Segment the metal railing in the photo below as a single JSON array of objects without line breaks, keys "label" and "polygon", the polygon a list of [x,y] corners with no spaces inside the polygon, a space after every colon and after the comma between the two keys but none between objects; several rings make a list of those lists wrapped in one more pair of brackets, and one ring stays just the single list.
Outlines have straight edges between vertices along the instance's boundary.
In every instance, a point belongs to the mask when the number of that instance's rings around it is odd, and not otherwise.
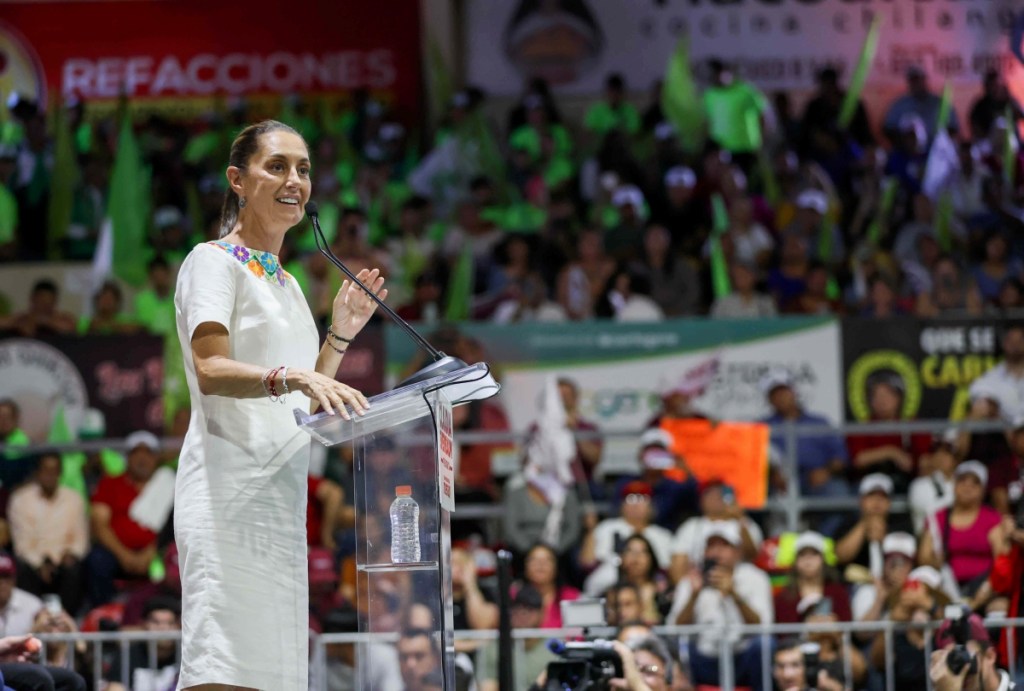
[{"label": "metal railing", "polygon": [[[924,645],[925,668],[933,650],[932,635],[941,622],[933,621],[912,624],[885,620],[873,622],[854,622],[751,625],[730,625],[717,630],[722,635],[719,647],[719,686],[723,689],[735,689],[736,679],[731,634],[761,638],[761,673],[764,688],[772,689],[772,642],[780,637],[825,633],[839,634],[842,638],[842,651],[854,647],[854,634],[879,634],[884,637],[885,655],[884,674],[886,691],[895,691],[895,669],[894,642],[896,634],[912,629],[925,630]],[[93,688],[102,688],[101,683],[106,681],[103,668],[104,655],[112,644],[120,651],[118,676],[130,691],[130,649],[133,644],[144,643],[147,647],[149,668],[157,669],[157,641],[175,641],[177,660],[180,652],[180,632],[118,632],[47,634],[37,635],[43,644],[40,658],[45,660],[53,645],[67,644],[68,654],[67,667],[75,668],[77,659],[76,644],[86,644],[90,658],[88,673],[93,679]],[[399,633],[352,633],[348,634],[310,634],[310,691],[331,691],[327,686],[327,644],[396,643]],[[1016,678],[1020,651],[1016,645],[1017,629],[1024,628],[1024,618],[991,618],[984,621],[986,628],[994,631],[1006,629],[1009,649],[1009,671],[1011,678]],[[656,626],[653,631],[663,638],[675,641],[685,663],[688,641],[706,631],[706,626]],[[579,628],[559,629],[516,629],[511,632],[517,646],[529,639],[578,639],[585,633]],[[455,632],[455,640],[488,642],[497,641],[497,630],[465,630]],[[588,637],[615,638],[615,627],[596,627],[586,631]],[[847,689],[853,689],[850,655],[842,654]]]},{"label": "metal railing", "polygon": [[[916,421],[822,424],[790,423],[771,425],[773,440],[782,440],[780,468],[791,491],[767,499],[763,511],[782,517],[786,531],[798,531],[803,513],[857,511],[859,503],[855,492],[847,497],[818,498],[801,495],[796,444],[801,438],[832,434],[840,436],[867,434],[940,434],[955,425],[959,430],[974,432],[1002,432],[1007,425],[996,422],[960,421],[931,421]],[[124,440],[119,438],[64,444],[38,444],[25,447],[10,447],[0,444],[0,458],[7,452],[17,453],[66,452],[78,451],[95,452],[104,449],[124,449]],[[461,444],[521,444],[527,440],[527,432],[473,430],[456,432],[455,439]],[[491,504],[459,504],[458,510],[451,515],[453,521],[484,520],[497,523],[503,514],[501,507]],[[638,440],[642,431],[602,431],[576,432],[577,438],[583,440]],[[182,438],[164,438],[161,443],[165,450],[180,450]],[[907,501],[898,497],[892,501],[893,513],[905,513],[908,509]],[[430,443],[433,438],[410,436],[402,440],[403,444]],[[614,511],[614,507],[599,503],[595,508],[604,516]]]},{"label": "metal railing", "polygon": [[[927,671],[933,650],[932,636],[942,620],[917,623],[907,623],[885,620],[873,622],[798,623],[787,624],[729,625],[715,630],[722,634],[719,646],[719,687],[724,690],[737,687],[731,634],[761,638],[761,664],[762,688],[772,689],[772,641],[781,637],[800,636],[817,633],[837,633],[842,636],[842,651],[853,648],[853,634],[880,634],[884,637],[885,655],[884,675],[886,691],[895,691],[895,663],[894,646],[895,634],[913,629],[925,631],[923,654]],[[395,643],[398,639],[398,633],[324,634],[311,638],[312,664],[320,668],[313,670],[312,679],[326,680],[326,645],[338,643]],[[1016,677],[1019,652],[1016,643],[1017,629],[1024,627],[1024,618],[1004,618],[985,619],[985,626],[991,630],[1007,630],[1010,654],[1008,671],[1012,679]],[[515,645],[529,639],[579,639],[585,632],[579,628],[558,629],[513,629],[512,635]],[[698,636],[707,629],[699,625],[653,627],[653,631],[664,639],[679,639],[675,655],[684,659],[689,654],[683,650],[690,638]],[[464,630],[455,632],[455,640],[497,641],[497,630]],[[587,637],[615,638],[615,627],[594,627],[586,631]],[[853,673],[850,656],[842,653],[846,689],[853,689]],[[310,691],[331,691],[324,685],[318,685]],[[932,683],[928,678],[927,688],[932,691]]]}]

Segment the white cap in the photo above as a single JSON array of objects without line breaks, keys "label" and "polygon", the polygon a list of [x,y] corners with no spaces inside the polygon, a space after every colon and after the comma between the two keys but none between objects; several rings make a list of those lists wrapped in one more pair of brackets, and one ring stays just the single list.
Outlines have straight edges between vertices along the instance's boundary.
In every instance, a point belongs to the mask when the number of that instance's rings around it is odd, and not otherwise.
[{"label": "white cap", "polygon": [[812,209],[823,216],[826,213],[828,208],[828,199],[824,192],[814,189],[807,189],[799,194],[796,201],[798,208],[805,209]]},{"label": "white cap", "polygon": [[861,481],[859,487],[859,495],[862,496],[869,494],[875,491],[881,491],[890,496],[893,494],[894,488],[892,480],[887,475],[880,473],[873,473],[864,477]]},{"label": "white cap", "polygon": [[910,571],[907,577],[907,581],[917,581],[937,590],[941,588],[942,582],[941,574],[933,567],[925,565],[926,566],[920,566]]},{"label": "white cap", "polygon": [[644,197],[641,191],[638,187],[631,185],[624,185],[616,189],[612,196],[612,203],[614,207],[632,206],[640,212],[644,204]]},{"label": "white cap", "polygon": [[666,187],[680,187],[693,188],[696,184],[697,179],[693,170],[685,166],[675,166],[666,172],[664,178],[664,183]]},{"label": "white cap", "polygon": [[144,446],[153,451],[158,451],[160,447],[159,439],[153,433],[143,430],[139,430],[128,435],[125,440],[125,449],[129,452],[140,446]]},{"label": "white cap", "polygon": [[917,546],[916,538],[909,533],[903,532],[894,532],[885,536],[882,542],[882,551],[884,555],[893,554],[899,554],[904,555],[913,560],[916,554]]},{"label": "white cap", "polygon": [[736,521],[732,520],[723,520],[721,521],[711,521],[706,527],[704,531],[705,541],[705,545],[714,537],[720,538],[732,545],[738,547],[742,545],[742,540],[739,527]]},{"label": "white cap", "polygon": [[813,549],[824,556],[826,549],[826,544],[824,536],[815,531],[805,531],[798,536],[795,545],[795,553],[798,554],[805,549]]},{"label": "white cap", "polygon": [[661,446],[667,449],[671,448],[674,442],[673,437],[666,431],[660,428],[655,427],[646,430],[640,437],[640,447],[645,448],[651,446]]},{"label": "white cap", "polygon": [[767,396],[776,388],[782,386],[793,388],[793,380],[789,371],[781,367],[774,368],[765,374],[761,379],[759,383],[759,387],[763,395]]},{"label": "white cap", "polygon": [[959,464],[954,471],[954,478],[958,479],[963,476],[968,474],[972,474],[976,476],[983,487],[988,485],[988,470],[984,464],[977,460],[968,460]]}]

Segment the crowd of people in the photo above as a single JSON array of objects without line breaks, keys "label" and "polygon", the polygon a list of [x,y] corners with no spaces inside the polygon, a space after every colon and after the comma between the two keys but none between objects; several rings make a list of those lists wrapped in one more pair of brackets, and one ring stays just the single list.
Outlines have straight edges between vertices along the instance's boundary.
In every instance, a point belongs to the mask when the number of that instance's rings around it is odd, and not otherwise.
[{"label": "crowd of people", "polygon": [[[907,89],[876,129],[859,107],[847,128],[837,124],[844,93],[837,72],[825,68],[802,116],[794,113],[784,93],[770,100],[716,60],[704,96],[707,143],[688,151],[655,98],[641,110],[628,100],[625,80],[614,74],[579,124],[566,121],[548,85],[532,80],[499,128],[488,121],[486,94],[471,87],[454,95],[441,127],[425,147],[384,103],[361,91],[341,107],[288,98],[278,117],[303,133],[313,155],[313,193],[331,249],[355,271],[380,266],[388,277],[390,303],[410,320],[477,319],[503,323],[658,319],[690,315],[748,319],[789,313],[894,316],[1019,315],[1024,306],[1024,167],[1015,143],[1014,108],[998,75],[989,74],[965,124],[948,116],[920,68],[907,71]],[[581,436],[572,459],[546,459],[544,443],[524,446],[522,471],[504,483],[490,471],[494,444],[463,444],[456,490],[460,500],[503,505],[500,534],[466,523],[452,556],[455,629],[494,629],[499,606],[477,539],[514,551],[518,581],[509,594],[515,628],[560,628],[562,601],[601,596],[633,680],[654,689],[717,685],[722,651],[731,655],[738,685],[763,689],[762,658],[768,654],[779,689],[805,688],[806,671],[793,643],[739,635],[730,624],[943,619],[943,605],[956,602],[983,616],[1020,615],[1024,561],[1024,328],[1010,325],[1001,336],[1004,362],[972,385],[970,419],[1004,427],[987,433],[958,427],[938,436],[891,434],[802,436],[795,450],[796,476],[773,468],[771,491],[813,497],[857,497],[859,510],[806,513],[807,532],[779,534],[763,515],[745,512],[726,481],[695,478],[659,419],[704,417],[687,391],[663,391],[663,410],[639,439],[636,475],[600,477],[601,442]],[[18,424],[18,401],[0,401],[4,519],[0,526],[0,618],[6,635],[114,628],[168,631],[180,626],[180,587],[171,521],[174,457],[147,431],[129,435],[123,450],[25,457],[11,447],[28,443]],[[97,287],[88,316],[63,312],[57,282],[36,283],[26,311],[0,310],[0,331],[32,337],[174,331],[173,284],[178,265],[195,243],[218,239],[224,163],[233,133],[253,115],[239,100],[197,123],[153,116],[135,129],[152,176],[151,217],[137,258],[147,269],[144,285],[112,278]],[[84,103],[66,104],[78,169],[70,226],[60,231],[47,222],[54,156],[45,112],[15,102],[0,145],[0,261],[92,260],[100,242],[119,130],[112,121],[88,119]],[[351,453],[330,453],[322,477],[309,477],[308,535],[312,631],[351,633],[359,624]],[[409,583],[397,575],[373,580],[403,633],[397,645],[376,648],[370,671],[385,689],[439,687],[430,609],[409,600]],[[132,648],[125,680],[118,651],[47,647],[47,663],[80,670],[90,688],[97,664],[109,689],[173,689],[178,666],[174,647],[162,643],[154,655]],[[876,688],[886,671],[885,637],[877,633],[809,635],[822,663],[818,688]],[[339,285],[305,224],[289,232],[279,261],[299,283],[323,327]],[[894,673],[900,689],[927,688],[926,636],[912,628],[896,632]],[[825,422],[803,407],[786,373],[771,373],[761,384],[775,424]],[[497,648],[460,642],[460,669],[482,689],[497,689]],[[900,380],[879,378],[869,385],[872,420],[900,420],[904,393]],[[517,689],[533,684],[554,657],[541,640],[529,640],[516,654]],[[499,404],[478,402],[454,410],[456,429],[509,429]],[[355,688],[353,647],[342,643],[327,648],[328,689]],[[568,431],[596,431],[580,414],[574,382],[557,384]],[[480,343],[442,328],[438,345],[469,362],[483,360]],[[384,438],[365,451],[379,469],[402,464],[398,447]],[[981,628],[974,641],[1003,662],[1020,651]],[[682,644],[653,635],[651,626],[698,625],[701,631]],[[951,137],[953,158],[929,155]],[[892,512],[895,498],[907,498],[909,514]],[[606,516],[593,510],[595,499],[612,505]]]}]

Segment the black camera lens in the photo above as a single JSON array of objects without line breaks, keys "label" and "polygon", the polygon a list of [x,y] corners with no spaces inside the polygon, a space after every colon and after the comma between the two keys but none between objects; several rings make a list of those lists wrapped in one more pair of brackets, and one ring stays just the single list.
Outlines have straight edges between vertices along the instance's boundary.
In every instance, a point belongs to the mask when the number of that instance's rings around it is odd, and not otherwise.
[{"label": "black camera lens", "polygon": [[973,666],[970,671],[974,671],[974,656],[962,645],[956,645],[949,653],[946,659],[947,666],[950,672],[954,675],[959,675],[963,669],[969,665]]}]

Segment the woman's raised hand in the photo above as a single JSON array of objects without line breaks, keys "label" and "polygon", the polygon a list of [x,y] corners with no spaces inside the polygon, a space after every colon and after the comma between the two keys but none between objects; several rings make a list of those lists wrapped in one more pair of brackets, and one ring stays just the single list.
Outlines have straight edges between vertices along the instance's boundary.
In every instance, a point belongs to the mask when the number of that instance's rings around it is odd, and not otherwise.
[{"label": "woman's raised hand", "polygon": [[[354,338],[370,319],[377,306],[362,287],[346,279],[333,300],[332,329],[337,335],[347,339]],[[386,299],[388,291],[383,287],[385,280],[377,268],[371,270],[363,269],[356,275],[360,282],[371,292],[382,300]]]}]

